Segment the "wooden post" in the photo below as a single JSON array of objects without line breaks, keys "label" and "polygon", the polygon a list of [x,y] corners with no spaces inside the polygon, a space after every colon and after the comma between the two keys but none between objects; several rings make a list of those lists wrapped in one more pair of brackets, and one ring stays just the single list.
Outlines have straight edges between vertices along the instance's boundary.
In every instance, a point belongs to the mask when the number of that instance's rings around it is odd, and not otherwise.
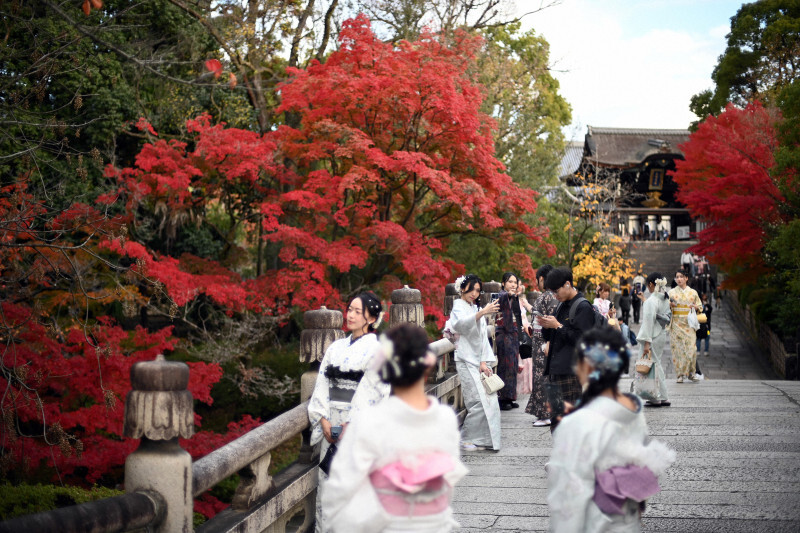
[{"label": "wooden post", "polygon": [[194,431],[193,399],[187,388],[189,381],[189,367],[183,362],[167,362],[162,355],[158,355],[154,361],[136,363],[131,369],[131,389],[126,399],[123,434],[128,437],[141,439],[139,448],[127,457],[125,465],[125,489],[128,493],[145,490],[159,493],[166,504],[164,519],[152,530],[159,533],[190,533],[193,529],[192,466],[191,456],[178,444],[178,437],[190,438]]}]

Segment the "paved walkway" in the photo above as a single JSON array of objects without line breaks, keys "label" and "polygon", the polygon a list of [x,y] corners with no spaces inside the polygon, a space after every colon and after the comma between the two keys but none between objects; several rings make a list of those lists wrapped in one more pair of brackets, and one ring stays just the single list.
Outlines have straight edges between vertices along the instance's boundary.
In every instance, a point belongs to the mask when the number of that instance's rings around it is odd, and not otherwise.
[{"label": "paved walkway", "polygon": [[[724,307],[713,315],[711,356],[701,358],[701,366],[710,380],[704,382],[676,384],[671,364],[665,356],[672,407],[647,409],[646,414],[651,435],[665,441],[678,451],[678,459],[662,481],[662,491],[650,500],[643,520],[644,530],[649,532],[770,533],[800,531],[800,382],[776,381],[771,371],[753,357],[749,341],[739,336]],[[456,487],[454,509],[463,531],[547,531],[549,522],[546,501],[546,477],[544,466],[549,457],[552,440],[548,429],[532,427],[532,418],[519,409],[502,413],[503,449],[499,452],[474,452],[463,455],[471,473]],[[621,388],[628,390],[630,380],[625,380]],[[524,406],[527,401],[525,396],[517,401]]]}]

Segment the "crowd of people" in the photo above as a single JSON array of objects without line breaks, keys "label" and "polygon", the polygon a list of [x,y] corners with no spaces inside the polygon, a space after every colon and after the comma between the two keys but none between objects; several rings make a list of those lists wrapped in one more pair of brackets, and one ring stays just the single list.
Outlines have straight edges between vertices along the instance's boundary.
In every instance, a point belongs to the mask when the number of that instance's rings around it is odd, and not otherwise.
[{"label": "crowd of people", "polygon": [[[426,394],[425,385],[437,363],[424,328],[404,323],[377,335],[384,309],[377,295],[367,291],[351,299],[346,312],[347,337],[331,344],[325,354],[309,405],[312,444],[321,443],[316,530],[338,532],[381,531],[450,531],[456,526],[450,503],[455,484],[467,473],[462,454],[502,449],[501,411],[519,408],[518,399],[530,393],[524,412],[532,415],[534,427],[549,427],[554,439],[548,469],[548,498],[552,531],[638,531],[645,500],[659,490],[658,478],[675,459],[674,452],[648,436],[643,407],[670,406],[662,356],[669,341],[678,383],[699,380],[698,353],[708,353],[711,307],[710,291],[692,288],[689,272],[678,268],[671,283],[659,271],[622,281],[616,298],[609,283],[599,283],[589,297],[579,289],[569,268],[543,265],[536,271],[536,292],[529,294],[517,273],[505,272],[500,293],[484,295],[482,279],[470,273],[454,281],[458,293],[443,332],[455,344],[454,359],[466,415],[460,428],[454,411]],[[620,377],[633,373],[630,393],[619,391]],[[648,371],[634,371],[630,368],[636,359],[652,361]],[[631,321],[640,323],[638,337],[630,332]]]}]

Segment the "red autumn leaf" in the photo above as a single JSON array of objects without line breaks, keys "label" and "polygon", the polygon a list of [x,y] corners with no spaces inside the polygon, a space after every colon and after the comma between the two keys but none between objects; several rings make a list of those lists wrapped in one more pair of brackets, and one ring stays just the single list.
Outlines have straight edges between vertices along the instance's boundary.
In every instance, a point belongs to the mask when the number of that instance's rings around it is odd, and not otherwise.
[{"label": "red autumn leaf", "polygon": [[103,4],[102,0],[90,0],[90,2],[93,8],[98,10],[102,8],[103,6]]},{"label": "red autumn leaf", "polygon": [[89,16],[91,11],[89,0],[84,0],[83,4],[82,5],[82,10],[86,16]]},{"label": "red autumn leaf", "polygon": [[214,78],[219,78],[222,73],[222,65],[219,60],[215,59],[210,59],[205,62],[205,66],[207,70],[214,73]]},{"label": "red autumn leaf", "polygon": [[237,83],[237,78],[235,74],[231,72],[230,74],[229,72],[229,87],[232,89],[236,87]]}]

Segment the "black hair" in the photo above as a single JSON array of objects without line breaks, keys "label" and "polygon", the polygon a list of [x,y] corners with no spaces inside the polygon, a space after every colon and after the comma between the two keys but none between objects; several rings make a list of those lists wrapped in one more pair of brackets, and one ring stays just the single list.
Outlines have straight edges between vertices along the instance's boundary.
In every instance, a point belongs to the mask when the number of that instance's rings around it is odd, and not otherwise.
[{"label": "black hair", "polygon": [[675,275],[680,274],[681,274],[688,279],[690,278],[689,274],[683,269],[678,269],[677,271],[676,269]]},{"label": "black hair", "polygon": [[373,292],[369,291],[366,291],[359,294],[350,300],[350,304],[354,299],[359,299],[362,303],[363,311],[365,316],[369,315],[377,320],[374,323],[368,324],[368,331],[373,332],[375,331],[379,322],[380,314],[383,310],[381,302]]},{"label": "black hair", "polygon": [[460,293],[467,292],[471,291],[474,287],[476,283],[482,285],[482,281],[477,275],[473,274],[467,274],[464,279],[461,283],[460,287],[457,287]]},{"label": "black hair", "polygon": [[427,334],[423,328],[411,323],[402,323],[392,327],[384,334],[393,344],[392,362],[386,361],[380,371],[381,380],[395,387],[406,387],[415,383],[424,376],[427,370],[432,367],[425,364],[425,359],[428,352],[429,342]]},{"label": "black hair", "polygon": [[622,296],[629,296],[629,292],[627,288],[623,288],[622,291]]},{"label": "black hair", "polygon": [[502,277],[502,280],[501,285],[505,285],[505,284],[511,277],[515,277],[519,283],[519,276],[512,272],[505,272]]},{"label": "black hair", "polygon": [[[537,285],[540,278],[545,278],[546,281],[548,274],[555,268],[549,264],[545,264],[540,266],[536,273],[536,277]],[[539,287],[540,290],[544,289],[544,287]]]},{"label": "black hair", "polygon": [[586,350],[598,344],[610,352],[615,352],[620,359],[619,369],[595,369],[600,376],[590,380],[579,401],[577,408],[583,407],[587,405],[604,391],[612,388],[616,397],[619,379],[623,373],[627,372],[630,361],[630,357],[625,340],[618,330],[611,328],[594,328],[584,333],[577,344],[575,352],[578,364],[586,358]]},{"label": "black hair", "polygon": [[[659,272],[653,272],[647,276],[646,283],[647,285],[651,284],[651,283],[655,285],[656,280],[666,277]],[[663,292],[663,297],[665,300],[669,298],[666,292]]]},{"label": "black hair", "polygon": [[566,267],[559,267],[554,269],[548,273],[545,283],[545,288],[546,288],[552,291],[556,291],[560,288],[568,281],[573,286],[573,278],[572,271]]}]

